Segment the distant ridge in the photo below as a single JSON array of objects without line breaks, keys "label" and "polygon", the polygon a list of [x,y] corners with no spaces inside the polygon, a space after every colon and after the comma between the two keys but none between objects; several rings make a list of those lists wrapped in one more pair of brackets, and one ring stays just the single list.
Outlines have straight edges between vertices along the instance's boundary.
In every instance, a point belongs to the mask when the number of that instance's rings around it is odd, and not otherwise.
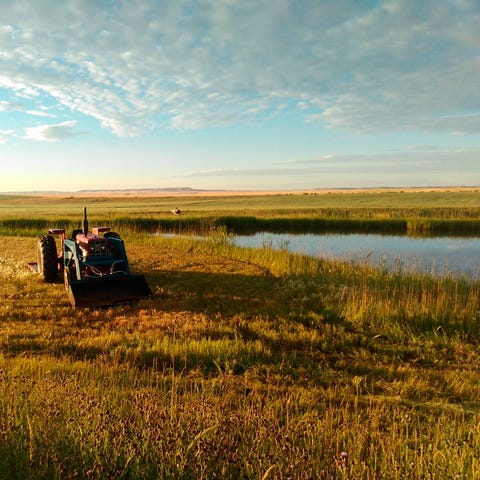
[{"label": "distant ridge", "polygon": [[173,187],[157,188],[151,187],[149,188],[133,188],[103,189],[85,189],[76,191],[71,193],[81,194],[104,193],[126,194],[130,193],[135,194],[150,194],[161,193],[192,194],[211,191],[215,190],[210,190],[196,189],[189,187]]},{"label": "distant ridge", "polygon": [[75,193],[97,192],[100,191],[184,191],[188,192],[197,191],[201,191],[201,189],[194,189],[190,187],[149,187],[147,188],[121,188],[111,189],[107,188],[97,189],[84,189],[76,191]]},{"label": "distant ridge", "polygon": [[0,192],[0,196],[34,196],[38,195],[59,196],[131,196],[199,195],[199,196],[218,195],[267,195],[290,194],[313,194],[336,193],[355,193],[408,192],[443,191],[476,191],[480,190],[480,186],[468,186],[416,186],[394,187],[385,186],[377,187],[339,187],[300,189],[281,190],[271,189],[202,189],[187,187],[170,187],[128,188],[115,188],[85,189],[73,191],[47,190],[14,191]]},{"label": "distant ridge", "polygon": [[103,194],[112,194],[121,195],[132,194],[147,195],[171,193],[174,194],[192,194],[214,192],[225,192],[229,190],[197,189],[189,187],[168,187],[162,188],[150,187],[148,188],[110,188],[86,189],[70,191],[60,190],[37,190],[0,192],[0,195],[80,195]]}]

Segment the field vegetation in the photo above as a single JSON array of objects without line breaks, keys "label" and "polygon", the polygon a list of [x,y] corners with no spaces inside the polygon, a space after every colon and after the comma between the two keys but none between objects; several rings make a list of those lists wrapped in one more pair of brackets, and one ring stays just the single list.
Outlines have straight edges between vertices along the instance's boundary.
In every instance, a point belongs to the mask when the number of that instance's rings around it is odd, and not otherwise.
[{"label": "field vegetation", "polygon": [[[30,212],[23,199],[2,220],[24,219],[0,238],[0,479],[74,478],[316,479],[471,479],[480,478],[480,348],[480,284],[446,277],[437,280],[426,275],[401,276],[378,269],[342,262],[318,260],[268,248],[253,250],[233,246],[227,227],[211,225],[204,240],[159,237],[125,227],[126,246],[134,270],[145,273],[154,296],[135,305],[103,309],[72,310],[62,283],[46,284],[26,268],[25,262],[36,258],[36,232],[45,225],[28,221],[79,217],[81,202],[68,211],[53,204],[39,216]],[[92,211],[101,220],[121,218],[112,200],[110,209]],[[231,216],[231,211],[211,210],[211,216]],[[472,218],[477,220],[479,205],[471,205]],[[15,216],[14,209],[26,208],[24,214]],[[135,219],[134,209],[121,213]],[[267,219],[272,215],[264,210],[258,216]],[[38,200],[31,209],[43,209]]]},{"label": "field vegetation", "polygon": [[[43,233],[46,228],[54,226],[76,228],[81,222],[82,206],[87,205],[92,222],[102,223],[108,221],[116,230],[142,232],[207,232],[213,227],[226,227],[230,232],[243,233],[259,231],[310,232],[338,231],[343,232],[381,232],[385,233],[478,235],[480,231],[480,190],[454,191],[364,193],[342,193],[293,195],[191,196],[153,197],[62,196],[0,196],[0,233],[6,235],[29,235]],[[183,214],[174,217],[171,212],[178,207]]]}]

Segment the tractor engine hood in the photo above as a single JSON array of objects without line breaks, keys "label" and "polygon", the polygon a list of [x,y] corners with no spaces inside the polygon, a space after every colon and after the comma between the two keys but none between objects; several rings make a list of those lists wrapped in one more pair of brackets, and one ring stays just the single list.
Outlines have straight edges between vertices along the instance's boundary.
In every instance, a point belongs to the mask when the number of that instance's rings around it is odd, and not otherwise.
[{"label": "tractor engine hood", "polygon": [[75,240],[79,247],[82,253],[82,257],[93,256],[105,256],[109,255],[108,240],[104,237],[102,237],[92,233],[80,233],[76,235]]}]

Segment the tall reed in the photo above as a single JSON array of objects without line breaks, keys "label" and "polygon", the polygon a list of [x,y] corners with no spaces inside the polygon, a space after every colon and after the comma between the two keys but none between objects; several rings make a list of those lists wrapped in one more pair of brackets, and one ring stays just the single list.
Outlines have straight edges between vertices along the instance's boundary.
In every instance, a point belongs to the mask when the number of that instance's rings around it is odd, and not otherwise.
[{"label": "tall reed", "polygon": [[[310,216],[297,218],[289,216],[279,217],[255,217],[246,215],[224,216],[215,216],[146,217],[114,217],[110,219],[91,219],[90,225],[105,225],[121,232],[131,232],[136,233],[147,232],[151,233],[160,232],[208,234],[212,227],[226,227],[231,233],[246,234],[264,231],[271,232],[300,233],[367,233],[433,235],[480,235],[480,220],[455,219],[451,220],[425,218],[353,218]],[[50,228],[65,228],[68,232],[81,227],[81,221],[62,219],[8,219],[0,220],[0,235],[39,235],[44,233]]]}]

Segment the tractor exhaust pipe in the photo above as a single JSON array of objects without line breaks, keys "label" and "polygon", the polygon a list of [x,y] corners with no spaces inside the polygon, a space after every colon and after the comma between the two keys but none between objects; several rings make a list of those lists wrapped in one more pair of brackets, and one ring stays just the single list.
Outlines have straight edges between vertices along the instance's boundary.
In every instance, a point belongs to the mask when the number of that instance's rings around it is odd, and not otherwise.
[{"label": "tractor exhaust pipe", "polygon": [[83,217],[83,231],[84,235],[86,235],[88,234],[89,224],[88,226],[87,212],[87,208],[85,205],[83,208],[84,219]]}]

